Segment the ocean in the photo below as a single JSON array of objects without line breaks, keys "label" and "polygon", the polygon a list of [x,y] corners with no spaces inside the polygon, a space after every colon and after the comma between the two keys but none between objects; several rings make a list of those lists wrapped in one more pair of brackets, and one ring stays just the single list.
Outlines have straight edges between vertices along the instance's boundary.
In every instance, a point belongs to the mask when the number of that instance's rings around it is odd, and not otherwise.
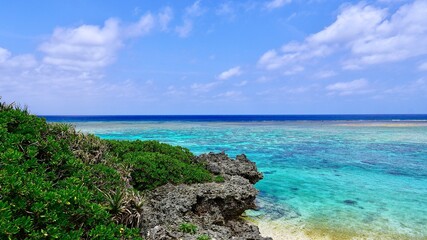
[{"label": "ocean", "polygon": [[255,186],[261,191],[256,201],[259,207],[258,211],[247,211],[247,218],[259,225],[263,234],[273,236],[277,239],[427,239],[427,115],[242,115],[238,116],[43,116],[50,122],[69,122],[82,132],[92,133],[104,139],[140,140],[157,140],[167,143],[187,147],[196,154],[224,151],[232,157],[243,152],[256,164],[265,177]]}]

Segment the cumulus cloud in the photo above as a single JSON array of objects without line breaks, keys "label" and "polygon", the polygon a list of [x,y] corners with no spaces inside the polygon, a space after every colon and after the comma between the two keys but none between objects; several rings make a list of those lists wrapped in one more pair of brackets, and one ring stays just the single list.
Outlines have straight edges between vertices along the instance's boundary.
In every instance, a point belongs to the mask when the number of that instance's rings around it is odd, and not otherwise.
[{"label": "cumulus cloud", "polygon": [[[114,62],[120,48],[124,45],[126,40],[146,35],[156,29],[163,31],[172,17],[170,11],[166,9],[157,14],[144,14],[137,22],[125,23],[113,18],[108,19],[101,25],[91,25],[87,24],[74,27],[62,27],[54,29],[52,35],[39,45],[38,49],[41,54],[38,60],[32,54],[15,55],[6,49],[0,47],[0,91],[5,100],[11,100],[20,99],[21,103],[33,104],[37,106],[44,106],[46,102],[57,102],[56,109],[50,109],[46,106],[42,108],[44,113],[49,112],[59,114],[65,109],[69,113],[75,110],[79,111],[80,104],[71,104],[71,102],[87,102],[103,104],[114,99],[114,104],[126,99],[144,99],[137,102],[150,101],[155,98],[152,90],[155,86],[129,80],[117,80],[113,83],[104,80],[103,69]],[[38,111],[36,106],[33,111]]]},{"label": "cumulus cloud", "polygon": [[110,19],[105,22],[103,27],[92,25],[83,25],[76,28],[57,28],[48,41],[42,44],[39,48],[45,55],[43,59],[44,63],[57,66],[64,69],[74,70],[100,68],[109,64],[114,60],[116,51],[121,45],[120,33],[118,20],[114,19]]},{"label": "cumulus cloud", "polygon": [[0,63],[2,63],[6,61],[11,55],[11,53],[6,49],[0,47]]},{"label": "cumulus cloud", "polygon": [[366,93],[367,91],[368,81],[364,79],[359,79],[348,82],[338,82],[327,86],[326,89],[327,90],[331,93],[335,93],[341,95],[351,95],[355,94]]},{"label": "cumulus cloud", "polygon": [[344,6],[333,23],[321,31],[311,35],[302,42],[293,42],[285,44],[280,50],[269,50],[260,57],[258,64],[265,69],[272,70],[285,67],[297,63],[307,62],[308,60],[326,57],[331,55],[344,53],[346,58],[342,65],[343,69],[355,69],[362,68],[369,65],[401,61],[413,57],[427,54],[427,2],[422,0],[417,0],[412,3],[401,6],[398,10],[391,14],[384,8],[380,8],[364,3],[353,5]]},{"label": "cumulus cloud", "polygon": [[286,4],[291,3],[291,0],[272,0],[266,3],[266,8],[271,9],[279,8],[285,5]]},{"label": "cumulus cloud", "polygon": [[[0,67],[0,91],[4,101],[18,101],[23,104],[27,104],[36,114],[104,114],[114,110],[116,114],[127,114],[123,110],[122,106],[126,106],[125,102],[133,101],[137,104],[141,105],[145,102],[152,102],[157,96],[153,90],[155,87],[129,80],[117,80],[113,83],[105,81],[103,74],[90,71],[71,71],[58,68],[52,65],[39,63],[35,66],[30,68],[17,67],[19,68],[4,68]],[[82,109],[82,105],[90,105],[91,107]]]},{"label": "cumulus cloud", "polygon": [[0,47],[0,68],[30,68],[36,66],[37,62],[37,61],[33,55],[27,54],[13,56],[11,52],[9,50]]},{"label": "cumulus cloud", "polygon": [[225,71],[220,74],[219,73],[218,79],[223,80],[227,80],[227,79],[241,75],[243,73],[240,67],[238,66],[236,67],[234,67]]},{"label": "cumulus cloud", "polygon": [[168,24],[172,17],[172,13],[170,8],[166,8],[156,16],[150,13],[141,16],[137,22],[131,23],[121,23],[118,19],[112,18],[106,20],[103,26],[93,25],[82,25],[77,27],[65,28],[56,28],[50,38],[39,46],[39,50],[44,53],[43,63],[55,66],[62,69],[71,70],[93,70],[102,68],[114,62],[118,51],[122,46],[124,41],[128,39],[143,36],[151,32],[157,25],[160,30],[167,29]]}]

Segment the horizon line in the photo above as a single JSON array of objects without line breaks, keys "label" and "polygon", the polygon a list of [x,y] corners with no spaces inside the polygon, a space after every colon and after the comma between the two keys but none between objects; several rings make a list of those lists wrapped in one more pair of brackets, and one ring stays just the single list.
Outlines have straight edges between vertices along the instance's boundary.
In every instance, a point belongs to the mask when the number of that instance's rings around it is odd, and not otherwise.
[{"label": "horizon line", "polygon": [[93,115],[85,114],[78,114],[74,115],[68,114],[60,114],[56,115],[52,114],[33,114],[40,117],[99,117],[112,117],[119,116],[121,117],[126,116],[130,116],[134,117],[139,116],[143,117],[144,116],[150,116],[148,117],[155,116],[365,116],[369,115],[373,116],[402,115],[410,116],[417,115],[427,115],[427,113],[346,113],[342,114],[338,113],[321,113],[317,114],[306,113],[302,114],[97,114]]}]

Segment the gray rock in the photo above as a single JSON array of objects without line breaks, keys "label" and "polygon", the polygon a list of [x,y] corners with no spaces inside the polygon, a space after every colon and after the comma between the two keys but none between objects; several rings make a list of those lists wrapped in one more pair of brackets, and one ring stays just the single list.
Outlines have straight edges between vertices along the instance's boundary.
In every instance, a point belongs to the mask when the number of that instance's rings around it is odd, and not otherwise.
[{"label": "gray rock", "polygon": [[[199,156],[196,161],[203,162],[210,171],[224,176],[225,181],[221,183],[208,183],[187,185],[183,184],[179,185],[168,184],[157,188],[149,193],[142,211],[142,233],[147,240],[162,239],[195,239],[202,235],[207,235],[212,239],[251,239],[255,240],[270,239],[261,237],[257,226],[252,225],[242,220],[241,215],[246,209],[255,209],[255,199],[258,192],[252,184],[262,179],[262,174],[257,171],[255,164],[249,161],[245,155],[239,155],[234,161],[223,153],[217,154],[210,153]],[[179,228],[182,223],[190,223],[197,226],[197,234],[182,233]]]},{"label": "gray rock", "polygon": [[199,155],[196,159],[196,161],[204,164],[209,171],[215,174],[219,174],[225,176],[230,176],[237,175],[245,178],[249,180],[253,184],[254,184],[263,178],[262,173],[258,172],[257,168],[254,162],[247,159],[246,155],[242,154],[237,156],[235,160],[230,158],[223,152],[215,154],[211,152],[211,153]]}]

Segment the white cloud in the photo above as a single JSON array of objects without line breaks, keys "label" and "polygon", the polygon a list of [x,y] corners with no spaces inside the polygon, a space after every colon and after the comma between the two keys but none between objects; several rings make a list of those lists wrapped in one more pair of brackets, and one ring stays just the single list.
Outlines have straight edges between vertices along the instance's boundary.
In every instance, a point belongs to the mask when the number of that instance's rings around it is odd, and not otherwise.
[{"label": "white cloud", "polygon": [[223,3],[217,8],[216,13],[217,15],[224,16],[228,16],[232,18],[235,16],[235,11],[233,7],[232,7],[230,3]]},{"label": "white cloud", "polygon": [[0,48],[0,68],[29,68],[33,67],[37,65],[37,60],[35,59],[33,55],[27,54],[13,56],[11,52],[4,48]]},{"label": "white cloud", "polygon": [[410,4],[403,5],[395,12],[391,14],[384,8],[379,8],[363,3],[343,7],[335,22],[330,25],[321,31],[306,38],[304,42],[299,42],[287,43],[279,50],[272,50],[268,51],[262,55],[258,62],[259,66],[271,70],[282,68],[286,68],[294,64],[307,63],[310,59],[322,58],[334,54],[344,54],[345,58],[342,67],[345,69],[359,69],[369,65],[400,61],[413,57],[427,54],[427,5],[427,1],[423,0],[417,0]]},{"label": "white cloud", "polygon": [[[36,113],[41,114],[104,114],[111,110],[119,114],[125,114],[119,104],[129,103],[129,101],[135,101],[135,105],[153,101],[158,96],[153,92],[154,87],[147,84],[139,84],[138,82],[129,80],[117,80],[113,83],[103,81],[104,77],[102,74],[91,71],[74,71],[64,70],[52,65],[42,64],[38,64],[30,68],[16,67],[18,68],[4,68],[0,67],[0,92],[6,101],[18,101],[23,104],[29,105],[30,109]],[[80,106],[89,104],[91,107],[85,109]],[[116,107],[111,108],[112,105],[116,105]]]},{"label": "white cloud", "polygon": [[427,71],[427,62],[423,62],[425,63],[421,63],[418,67],[419,70],[423,71]]},{"label": "white cloud", "polygon": [[148,13],[140,17],[139,21],[130,25],[124,29],[124,34],[128,37],[136,37],[141,36],[147,34],[154,28],[155,24],[155,19],[152,14]]},{"label": "white cloud", "polygon": [[294,66],[290,68],[285,70],[284,75],[294,75],[296,74],[304,71],[304,67],[300,66]]},{"label": "white cloud", "polygon": [[48,40],[40,45],[39,50],[44,53],[43,63],[55,66],[59,68],[70,70],[94,70],[102,68],[110,64],[115,60],[117,52],[123,44],[123,41],[129,38],[139,37],[150,33],[158,23],[162,31],[166,26],[171,17],[168,9],[160,13],[158,19],[149,13],[142,16],[137,22],[128,24],[121,24],[118,19],[111,18],[105,21],[104,26],[90,25],[83,25],[73,28],[56,28]]},{"label": "white cloud", "polygon": [[319,72],[315,74],[315,77],[320,79],[324,79],[332,77],[337,75],[337,73],[335,71],[331,70],[322,70],[324,71],[319,71]]},{"label": "white cloud", "polygon": [[0,63],[2,63],[6,61],[11,55],[11,53],[6,49],[0,47]]},{"label": "white cloud", "polygon": [[205,13],[206,9],[201,7],[200,0],[199,0],[197,1],[196,1],[185,9],[185,13],[183,17],[183,21],[182,25],[175,27],[175,31],[178,35],[179,37],[184,38],[188,37],[193,29],[193,18],[201,16]]},{"label": "white cloud", "polygon": [[410,96],[414,96],[414,94],[425,93],[427,93],[427,79],[422,78],[415,81],[412,81],[406,84],[405,84],[391,88],[388,89],[384,91],[385,94],[396,95],[396,94]]},{"label": "white cloud", "polygon": [[189,93],[188,92],[185,88],[181,87],[179,88],[173,85],[170,85],[165,92],[164,95],[171,96],[179,97],[181,96],[185,96]]},{"label": "white cloud", "polygon": [[191,5],[186,8],[186,12],[185,10],[187,16],[191,16],[195,17],[203,15],[205,11],[205,9],[201,7],[200,0],[197,0]]},{"label": "white cloud", "polygon": [[[80,104],[86,102],[97,103],[111,102],[114,98],[114,105],[125,99],[145,99],[134,101],[138,102],[151,101],[157,97],[152,93],[156,85],[141,81],[136,82],[129,80],[122,81],[116,80],[114,84],[104,81],[103,69],[114,61],[119,50],[127,39],[142,36],[154,30],[156,26],[162,31],[162,23],[166,24],[167,20],[162,21],[162,14],[157,15],[145,14],[136,23],[122,23],[117,19],[107,19],[103,25],[83,25],[75,27],[56,28],[50,37],[40,44],[38,49],[41,53],[40,60],[29,54],[14,55],[6,49],[0,47],[0,91],[5,99],[18,100],[23,103],[44,106],[46,102],[55,102],[56,109],[50,110],[48,106],[41,108],[45,112],[54,112],[59,114],[65,111],[71,112],[75,110],[79,111]],[[71,105],[74,101],[80,103]],[[165,10],[164,15],[169,11]]]},{"label": "white cloud", "polygon": [[407,1],[411,1],[409,0],[376,0],[381,3],[391,4],[391,3],[395,4]]},{"label": "white cloud", "polygon": [[285,58],[290,58],[293,56],[288,56],[284,55],[283,57],[280,57],[276,50],[270,50],[268,51],[262,55],[257,64],[267,69],[268,70],[273,70],[282,67],[285,63]]},{"label": "white cloud", "polygon": [[309,86],[302,86],[290,88],[291,87],[283,87],[279,89],[282,93],[283,92],[290,94],[300,94],[305,93],[313,89],[313,86],[311,85]]},{"label": "white cloud", "polygon": [[162,11],[158,13],[158,20],[160,27],[160,28],[162,31],[166,31],[168,30],[170,21],[172,20],[174,16],[173,15],[173,11],[171,7],[165,7]]},{"label": "white cloud", "polygon": [[311,36],[306,40],[310,43],[315,44],[345,43],[351,41],[356,40],[362,36],[368,35],[384,20],[387,15],[386,10],[373,7],[368,5],[359,4],[344,8],[342,12],[337,17],[335,22],[321,31]]},{"label": "white cloud", "polygon": [[351,48],[354,58],[351,60],[361,65],[400,61],[413,57],[427,54],[427,1],[423,0],[418,0],[411,4],[404,5],[395,12],[389,19],[385,19],[370,33],[362,37],[355,40]]},{"label": "white cloud", "polygon": [[214,97],[232,100],[244,100],[242,92],[238,91],[234,91],[230,90],[219,94]]},{"label": "white cloud", "polygon": [[192,84],[190,88],[196,92],[198,93],[203,92],[209,92],[219,84],[219,82],[217,82],[213,81],[215,82],[203,83],[196,83]]},{"label": "white cloud", "polygon": [[185,19],[183,25],[175,27],[175,31],[179,34],[177,35],[183,38],[188,37],[190,33],[192,30],[193,26],[193,22],[191,20]]},{"label": "white cloud", "polygon": [[368,81],[364,79],[357,79],[359,80],[355,80],[348,82],[339,82],[326,86],[326,90],[330,91],[330,93],[336,93],[340,95],[349,95],[356,94],[365,93],[369,90],[367,89],[368,83]]},{"label": "white cloud", "polygon": [[227,80],[227,79],[241,75],[243,73],[240,67],[238,66],[236,67],[234,67],[225,71],[220,74],[219,73],[218,79],[223,80]]},{"label": "white cloud", "polygon": [[246,86],[248,83],[248,81],[244,80],[236,84],[235,85],[235,86],[240,87]]},{"label": "white cloud", "polygon": [[[288,85],[280,87],[270,88],[260,91],[256,92],[256,95],[262,96],[268,99],[276,101],[283,101],[284,99],[288,100],[297,101],[304,101],[308,100],[311,96],[316,96],[320,89],[318,84],[304,84],[306,85],[298,86],[292,86]],[[305,96],[302,99],[301,96]]]},{"label": "white cloud", "polygon": [[41,45],[39,49],[45,54],[43,61],[44,63],[57,66],[61,68],[71,70],[90,69],[103,67],[109,64],[114,60],[116,50],[121,46],[121,42],[119,24],[118,20],[114,19],[108,19],[105,23],[103,27],[92,25],[83,25],[76,28],[57,28],[49,40]]},{"label": "white cloud", "polygon": [[266,6],[268,9],[272,9],[279,8],[285,5],[286,4],[291,3],[291,0],[272,0],[267,3],[266,2]]},{"label": "white cloud", "polygon": [[266,83],[270,81],[271,81],[271,79],[265,76],[262,76],[258,78],[257,77],[256,82],[261,83]]}]

